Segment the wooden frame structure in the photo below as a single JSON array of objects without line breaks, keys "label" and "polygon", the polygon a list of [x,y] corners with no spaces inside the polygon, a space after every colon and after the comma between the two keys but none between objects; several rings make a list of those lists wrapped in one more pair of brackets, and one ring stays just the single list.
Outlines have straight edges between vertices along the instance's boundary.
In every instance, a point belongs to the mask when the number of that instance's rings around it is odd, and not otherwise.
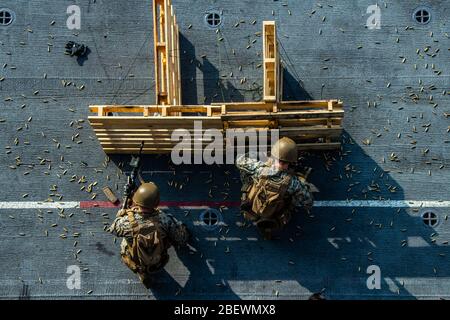
[{"label": "wooden frame structure", "polygon": [[[295,140],[300,150],[330,150],[339,148],[344,113],[342,101],[336,100],[298,101],[282,101],[282,65],[279,57],[275,21],[263,21],[264,98],[262,102],[214,103],[210,105],[181,105],[181,89],[178,27],[170,0],[153,0],[153,12],[156,92],[156,105],[90,105],[90,112],[96,114],[88,117],[90,123],[105,153],[133,153],[139,151],[140,141],[145,141],[143,153],[170,153],[172,149],[180,141],[171,141],[173,130],[180,129],[187,130],[193,139],[192,146],[186,146],[185,150],[194,150],[205,147],[211,141],[204,138],[203,133],[208,129],[218,129],[223,135],[226,129],[254,129],[258,131],[280,130],[280,136],[287,136]],[[201,129],[197,126],[201,122]]]},{"label": "wooden frame structure", "polygon": [[180,68],[179,29],[176,20],[173,7],[170,0],[153,0],[153,15],[154,49],[154,61],[156,97],[156,105],[181,105],[181,83]]},{"label": "wooden frame structure", "polygon": [[[332,150],[340,147],[340,137],[342,130],[342,118],[344,114],[341,101],[336,100],[319,100],[315,101],[303,101],[272,103],[258,102],[186,106],[163,106],[159,105],[137,106],[90,106],[90,111],[98,115],[89,117],[89,121],[103,148],[106,153],[129,153],[138,152],[140,141],[145,141],[143,153],[169,153],[179,141],[171,141],[171,136],[174,130],[179,129],[188,130],[194,140],[200,140],[203,147],[211,142],[202,139],[205,129],[219,129],[223,134],[225,129],[250,128],[260,131],[274,129],[280,129],[280,136],[288,136],[295,140],[300,150]],[[201,121],[201,131],[194,131],[196,121]],[[119,116],[107,116],[108,113],[128,114]],[[190,147],[185,150],[195,150],[195,146]]]},{"label": "wooden frame structure", "polygon": [[278,49],[278,43],[276,37],[276,28],[275,21],[263,21],[263,72],[264,76],[263,83],[263,91],[264,101],[272,102],[275,101],[281,101],[282,87],[282,74],[279,54]]}]

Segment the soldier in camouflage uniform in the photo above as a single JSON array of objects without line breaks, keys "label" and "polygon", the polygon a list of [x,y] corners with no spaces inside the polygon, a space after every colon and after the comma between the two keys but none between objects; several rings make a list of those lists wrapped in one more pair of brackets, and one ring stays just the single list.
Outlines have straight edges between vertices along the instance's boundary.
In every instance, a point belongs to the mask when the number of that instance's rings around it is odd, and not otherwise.
[{"label": "soldier in camouflage uniform", "polygon": [[271,239],[272,232],[280,229],[290,221],[293,212],[300,208],[303,208],[309,211],[313,204],[313,199],[310,188],[310,184],[303,178],[290,169],[289,165],[297,162],[297,148],[294,141],[286,137],[278,140],[271,150],[271,158],[265,163],[249,157],[246,155],[240,155],[236,160],[236,164],[241,174],[241,179],[243,183],[241,203],[241,212],[245,218],[256,223],[257,227],[263,234],[266,239]]},{"label": "soldier in camouflage uniform", "polygon": [[132,204],[130,208],[119,210],[116,218],[110,227],[108,231],[119,237],[123,237],[121,245],[121,253],[122,261],[134,272],[138,274],[141,280],[147,288],[150,287],[151,275],[160,270],[165,266],[169,259],[167,251],[172,245],[179,247],[186,245],[189,237],[189,233],[187,227],[183,224],[175,219],[172,215],[164,213],[157,208],[160,200],[159,189],[154,183],[143,183],[136,191],[132,198]]}]

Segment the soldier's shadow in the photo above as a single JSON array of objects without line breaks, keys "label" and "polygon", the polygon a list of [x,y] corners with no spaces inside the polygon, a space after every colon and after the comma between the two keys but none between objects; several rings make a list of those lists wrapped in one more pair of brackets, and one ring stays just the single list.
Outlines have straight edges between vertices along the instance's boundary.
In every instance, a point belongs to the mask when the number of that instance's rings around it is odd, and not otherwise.
[{"label": "soldier's shadow", "polygon": [[[228,287],[225,279],[216,273],[214,263],[209,259],[203,256],[192,244],[187,247],[169,250],[171,259],[165,269],[156,276],[150,289],[150,291],[156,299],[192,299],[207,300],[215,296],[224,299],[230,299],[235,300],[240,298]],[[196,243],[194,239],[191,243]]]}]

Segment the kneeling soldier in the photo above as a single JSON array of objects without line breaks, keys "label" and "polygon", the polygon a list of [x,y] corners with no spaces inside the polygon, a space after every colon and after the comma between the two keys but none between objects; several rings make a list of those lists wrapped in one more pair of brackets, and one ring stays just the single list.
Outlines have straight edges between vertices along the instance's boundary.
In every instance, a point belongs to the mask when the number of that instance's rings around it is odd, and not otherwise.
[{"label": "kneeling soldier", "polygon": [[141,280],[148,289],[150,287],[151,275],[160,270],[165,266],[169,259],[167,251],[172,245],[179,246],[186,245],[189,237],[189,233],[187,227],[183,224],[175,219],[172,215],[164,213],[157,208],[160,201],[160,196],[158,187],[153,183],[143,183],[136,191],[132,198],[132,206],[128,209],[122,209],[118,211],[117,216],[109,229],[110,232],[119,237],[123,237],[121,245],[121,253],[122,261],[134,272],[138,274]]},{"label": "kneeling soldier", "polygon": [[293,212],[302,207],[309,211],[313,204],[313,199],[310,188],[310,184],[302,177],[298,175],[288,166],[297,162],[298,153],[296,143],[290,138],[284,137],[277,141],[274,145],[271,151],[271,158],[265,163],[244,155],[239,156],[236,160],[236,165],[241,173],[241,179],[243,183],[241,203],[241,212],[246,219],[256,222],[257,227],[263,234],[266,239],[271,239],[272,232],[280,229],[286,225],[290,220]]}]

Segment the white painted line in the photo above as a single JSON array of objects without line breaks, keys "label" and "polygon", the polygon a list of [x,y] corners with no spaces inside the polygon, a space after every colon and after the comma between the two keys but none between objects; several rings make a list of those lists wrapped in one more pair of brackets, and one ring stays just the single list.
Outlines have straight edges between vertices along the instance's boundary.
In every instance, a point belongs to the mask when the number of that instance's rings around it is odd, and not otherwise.
[{"label": "white painted line", "polygon": [[[329,201],[315,201],[314,207],[347,208],[367,207],[370,208],[445,208],[450,208],[450,201],[439,201],[417,200],[337,200],[333,200]],[[0,210],[3,209],[62,209],[79,208],[81,203],[77,201],[59,202],[27,201],[13,202],[4,201],[6,202],[0,202]],[[196,210],[210,208],[207,206],[197,205],[188,206],[184,205],[179,207],[180,209],[189,210],[189,209]],[[166,209],[169,207],[165,206],[161,209]]]},{"label": "white painted line", "polygon": [[0,202],[0,209],[61,209],[78,208],[81,203],[77,201],[63,202],[43,202],[23,201],[21,202]]},{"label": "white painted line", "polygon": [[425,207],[433,208],[442,207],[450,207],[450,201],[438,201],[416,200],[348,200],[334,200],[330,201],[314,201],[314,207],[364,207],[387,208],[408,208],[415,207],[413,208]]},{"label": "white painted line", "polygon": [[179,209],[186,210],[198,210],[203,209],[205,210],[210,208],[210,206],[182,206],[178,208],[181,208]]}]

